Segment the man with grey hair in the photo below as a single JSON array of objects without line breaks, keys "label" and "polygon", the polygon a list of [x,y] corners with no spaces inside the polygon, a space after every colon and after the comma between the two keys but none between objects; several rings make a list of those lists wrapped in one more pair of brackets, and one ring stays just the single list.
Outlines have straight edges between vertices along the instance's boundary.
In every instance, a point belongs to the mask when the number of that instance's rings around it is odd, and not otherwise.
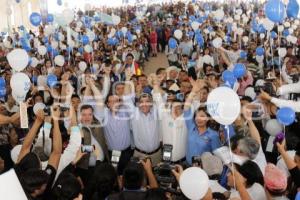
[{"label": "man with grey hair", "polygon": [[250,136],[234,135],[236,136],[231,137],[231,149],[233,153],[243,158],[252,160],[258,165],[262,173],[264,174],[267,163],[266,160],[265,155],[262,149],[260,135],[253,121],[252,120],[252,114],[251,110],[248,110],[244,109],[243,112],[244,118],[246,119],[249,129]]}]

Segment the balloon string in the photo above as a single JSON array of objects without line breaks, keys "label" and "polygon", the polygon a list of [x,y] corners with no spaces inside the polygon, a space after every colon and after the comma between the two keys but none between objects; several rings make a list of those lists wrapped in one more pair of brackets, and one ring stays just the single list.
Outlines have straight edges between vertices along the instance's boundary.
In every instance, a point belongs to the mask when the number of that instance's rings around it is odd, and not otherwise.
[{"label": "balloon string", "polygon": [[270,45],[271,55],[272,62],[273,68],[274,73],[275,71],[274,59],[274,55],[273,44],[275,42],[271,42],[274,40],[271,38],[271,35],[269,31],[268,30],[269,36]]},{"label": "balloon string", "polygon": [[[225,129],[227,134],[227,139],[229,147],[229,150],[231,162],[231,168],[232,176],[234,177],[235,175],[235,170],[233,162],[233,156],[231,148],[231,144],[229,130],[229,126],[227,125],[225,125]],[[234,188],[236,191],[236,186],[235,177],[234,179],[233,177]]]},{"label": "balloon string", "polygon": [[[280,77],[280,85],[282,85],[282,72],[281,59],[279,55],[279,63]],[[278,43],[279,41],[278,46],[278,51],[280,49],[281,43],[281,39],[279,29],[279,24],[277,25],[278,39]]]}]

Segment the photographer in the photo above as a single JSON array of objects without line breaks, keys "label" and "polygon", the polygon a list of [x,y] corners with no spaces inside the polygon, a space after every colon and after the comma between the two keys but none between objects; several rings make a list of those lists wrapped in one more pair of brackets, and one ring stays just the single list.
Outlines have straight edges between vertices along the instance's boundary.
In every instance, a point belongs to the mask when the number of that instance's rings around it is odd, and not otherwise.
[{"label": "photographer", "polygon": [[[106,199],[111,200],[131,200],[133,199],[138,200],[142,199],[141,200],[145,199],[147,194],[146,192],[147,188],[157,188],[158,186],[157,182],[153,173],[152,168],[151,160],[149,159],[145,159],[147,160],[142,160],[138,162],[130,161],[126,167],[123,172],[123,175],[121,179],[121,188],[123,188],[122,192],[118,194],[111,195]],[[143,183],[148,180],[149,184],[149,186],[147,186]],[[146,178],[145,176],[146,173]]]}]

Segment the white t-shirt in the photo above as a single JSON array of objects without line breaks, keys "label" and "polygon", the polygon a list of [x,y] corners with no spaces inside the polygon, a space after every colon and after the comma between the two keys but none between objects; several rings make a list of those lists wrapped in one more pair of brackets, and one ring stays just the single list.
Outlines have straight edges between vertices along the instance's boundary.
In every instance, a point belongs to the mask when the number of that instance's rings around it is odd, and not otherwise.
[{"label": "white t-shirt", "polygon": [[265,174],[265,168],[267,164],[267,163],[264,152],[263,151],[261,146],[260,145],[259,151],[255,159],[253,159],[253,160],[259,167],[263,175]]},{"label": "white t-shirt", "polygon": [[[265,191],[262,185],[258,184],[259,183],[255,183],[249,188],[247,188],[247,191],[250,196],[252,200],[265,200],[267,199]],[[233,198],[241,198],[239,192],[237,190],[233,189],[231,191],[230,199]]]}]

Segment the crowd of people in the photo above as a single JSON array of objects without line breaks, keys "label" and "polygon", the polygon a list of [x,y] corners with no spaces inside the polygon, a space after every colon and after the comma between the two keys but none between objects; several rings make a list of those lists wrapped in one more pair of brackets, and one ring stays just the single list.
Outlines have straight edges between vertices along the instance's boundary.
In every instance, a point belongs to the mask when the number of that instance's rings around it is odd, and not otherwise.
[{"label": "crowd of people", "polygon": [[[32,22],[37,27],[37,31],[21,26],[1,35],[0,42],[0,98],[0,175],[14,171],[27,199],[76,200],[86,199],[121,200],[143,199],[152,200],[175,199],[212,200],[239,199],[243,200],[300,199],[300,119],[298,113],[300,109],[299,99],[300,21],[296,18],[287,17],[280,23],[273,23],[266,15],[263,3],[247,2],[237,4],[194,2],[115,8],[95,8],[86,12],[79,11],[73,14],[71,22],[62,22],[71,15],[49,18],[47,24]],[[213,90],[227,86],[239,96],[241,108],[238,116],[232,124],[217,123],[206,102]],[[160,55],[166,56],[169,66],[159,66],[150,74],[144,74],[148,61]],[[17,60],[17,68],[23,58],[11,55],[16,50],[26,52],[31,60],[19,71],[12,63]],[[113,24],[104,20],[104,15],[113,15]],[[295,116],[287,112],[280,114],[281,108],[290,108]],[[25,85],[21,78],[25,76],[31,81]],[[24,89],[25,93],[19,94]]]}]

